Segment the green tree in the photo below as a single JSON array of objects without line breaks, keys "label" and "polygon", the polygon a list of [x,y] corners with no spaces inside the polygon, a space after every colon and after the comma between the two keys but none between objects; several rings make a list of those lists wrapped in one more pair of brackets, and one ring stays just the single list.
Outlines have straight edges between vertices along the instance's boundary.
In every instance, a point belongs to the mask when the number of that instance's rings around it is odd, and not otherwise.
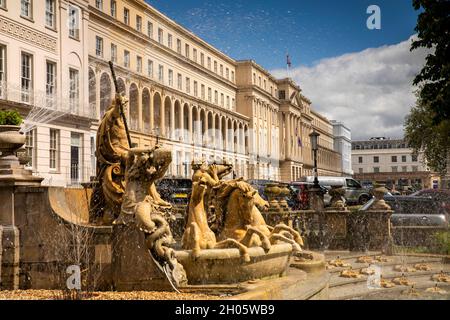
[{"label": "green tree", "polygon": [[405,126],[405,136],[411,147],[417,151],[423,150],[429,166],[435,171],[444,172],[446,167],[446,158],[450,151],[450,58],[450,12],[450,0],[413,0],[414,9],[423,11],[419,14],[416,29],[418,39],[412,42],[411,51],[421,48],[427,48],[431,50],[426,59],[426,64],[414,80],[414,84],[420,87],[416,106],[412,108],[411,113],[406,117]]}]

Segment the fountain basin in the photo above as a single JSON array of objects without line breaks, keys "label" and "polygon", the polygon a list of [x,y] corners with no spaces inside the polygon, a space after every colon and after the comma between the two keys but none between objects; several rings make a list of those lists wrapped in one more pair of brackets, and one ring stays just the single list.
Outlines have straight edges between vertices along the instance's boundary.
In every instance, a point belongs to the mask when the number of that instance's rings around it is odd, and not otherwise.
[{"label": "fountain basin", "polygon": [[191,254],[191,250],[184,250],[176,251],[176,256],[178,260],[183,266],[186,272],[189,284],[226,284],[244,282],[250,280],[285,276],[292,253],[292,246],[289,244],[277,244],[271,246],[271,248],[267,253],[260,247],[249,248],[250,262],[244,262],[240,254],[238,249],[208,249],[202,250],[198,258],[194,259]]}]

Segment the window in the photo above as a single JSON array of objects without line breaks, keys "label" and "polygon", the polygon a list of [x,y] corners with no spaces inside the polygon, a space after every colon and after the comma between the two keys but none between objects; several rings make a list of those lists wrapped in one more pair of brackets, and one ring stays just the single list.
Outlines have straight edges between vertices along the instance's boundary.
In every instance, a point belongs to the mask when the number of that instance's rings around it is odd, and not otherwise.
[{"label": "window", "polygon": [[46,66],[46,98],[47,106],[49,107],[53,107],[55,102],[56,94],[56,64],[53,62],[47,61]]},{"label": "window", "polygon": [[36,129],[32,129],[34,130],[27,131],[25,135],[26,135],[26,140],[25,145],[27,156],[29,160],[27,164],[25,166],[29,168],[33,168],[34,165],[35,167],[36,149],[35,143],[36,141]]},{"label": "window", "polygon": [[46,4],[45,15],[46,26],[50,28],[55,28],[55,0],[46,0]]},{"label": "window", "polygon": [[359,172],[360,174],[364,173],[363,168],[359,168]]},{"label": "window", "polygon": [[219,71],[220,69],[220,76],[223,77],[223,69],[224,71],[223,66],[221,63],[220,67]]},{"label": "window", "polygon": [[163,82],[164,80],[164,67],[161,65],[159,65],[158,74],[158,78],[160,82]]},{"label": "window", "polygon": [[113,62],[117,62],[117,45],[113,44],[111,44],[111,61]]},{"label": "window", "polygon": [[172,41],[173,43],[172,39],[172,35],[170,34],[168,34],[168,47],[171,48],[172,48],[173,44]]},{"label": "window", "polygon": [[189,95],[190,93],[190,78],[188,77],[187,76],[185,80],[186,84],[186,91]]},{"label": "window", "polygon": [[232,102],[232,108],[235,108],[235,100],[233,97]]},{"label": "window", "polygon": [[115,18],[116,18],[117,14],[117,5],[116,0],[111,0],[110,8],[111,10],[111,16]]},{"label": "window", "polygon": [[224,95],[225,94],[221,93],[221,97],[220,104],[223,108],[225,103],[224,100]]},{"label": "window", "polygon": [[253,84],[257,85],[256,84],[256,75],[257,74],[253,73]]},{"label": "window", "polygon": [[189,44],[185,44],[185,54],[186,58],[188,58],[189,60],[190,56],[190,48]]},{"label": "window", "polygon": [[417,162],[418,160],[418,156],[413,154],[412,157],[412,162]]},{"label": "window", "polygon": [[391,168],[393,173],[397,173],[398,171],[398,167],[396,166],[392,166]]},{"label": "window", "polygon": [[376,163],[379,163],[379,156],[374,156],[373,160],[375,164]]},{"label": "window", "polygon": [[197,81],[194,81],[194,96],[197,97],[198,95],[198,85]]},{"label": "window", "polygon": [[218,104],[218,91],[215,90],[214,95],[214,102],[217,106]]},{"label": "window", "polygon": [[285,100],[286,97],[285,90],[280,90],[279,93],[279,99],[281,100]]},{"label": "window", "polygon": [[179,39],[177,39],[177,51],[180,55],[181,53],[181,46],[182,48],[181,40]]},{"label": "window", "polygon": [[397,156],[392,156],[391,158],[391,162],[396,163],[397,161]]},{"label": "window", "polygon": [[201,99],[205,100],[205,85],[202,84],[201,87]]},{"label": "window", "polygon": [[72,113],[78,113],[79,88],[79,71],[71,68],[69,70],[69,101],[70,109]]},{"label": "window", "polygon": [[407,159],[406,155],[403,155],[402,158],[402,162],[407,162]]},{"label": "window", "polygon": [[363,163],[363,157],[358,157],[358,163]]},{"label": "window", "polygon": [[231,73],[231,81],[234,82],[235,76],[235,74],[233,70]]},{"label": "window", "polygon": [[212,89],[210,88],[208,88],[208,102],[212,102]]},{"label": "window", "polygon": [[182,88],[182,75],[178,73],[177,76],[177,86],[178,90],[180,90],[181,92]]},{"label": "window", "polygon": [[412,166],[412,171],[414,172],[418,172],[418,166]]},{"label": "window", "polygon": [[153,78],[153,62],[152,60],[148,60],[148,66],[147,64],[148,72],[148,76],[149,78]]},{"label": "window", "polygon": [[402,166],[402,172],[407,172],[407,166]]},{"label": "window", "polygon": [[211,69],[211,59],[209,56],[207,59],[207,65],[208,69],[212,70]]},{"label": "window", "polygon": [[142,32],[142,17],[138,15],[136,17],[136,27],[137,31]]},{"label": "window", "polygon": [[137,64],[136,68],[138,73],[142,73],[142,57],[138,56],[137,57]]},{"label": "window", "polygon": [[2,97],[4,96],[4,92],[3,87],[5,86],[6,80],[6,47],[2,45],[0,45],[0,97]]},{"label": "window", "polygon": [[217,73],[218,69],[217,71],[217,61],[214,61],[214,73]]},{"label": "window", "polygon": [[76,6],[69,5],[69,35],[70,37],[78,40],[79,38],[79,10]]},{"label": "window", "polygon": [[230,98],[228,95],[226,98],[226,108],[229,109],[230,107]]},{"label": "window", "polygon": [[152,22],[148,22],[147,25],[147,34],[149,38],[153,39],[153,24]]},{"label": "window", "polygon": [[33,61],[32,55],[26,53],[22,53],[21,56],[21,98],[22,102],[31,102],[31,97],[33,85],[32,80],[32,59]]},{"label": "window", "polygon": [[229,68],[226,68],[226,72],[225,73],[227,81],[229,78]]},{"label": "window", "polygon": [[163,44],[163,35],[164,33],[162,29],[160,27],[158,30],[158,42],[161,44]]},{"label": "window", "polygon": [[58,169],[59,159],[59,130],[54,129],[50,129],[50,136],[49,157],[49,167],[54,170]]},{"label": "window", "polygon": [[259,87],[262,87],[261,82],[261,77],[259,77]]},{"label": "window", "polygon": [[173,70],[169,69],[168,72],[168,76],[169,86],[173,86]]},{"label": "window", "polygon": [[21,16],[30,19],[32,19],[32,0],[21,0]]},{"label": "window", "polygon": [[6,0],[0,0],[0,8],[1,8],[5,9],[6,7]]},{"label": "window", "polygon": [[101,57],[103,57],[103,39],[100,37],[96,36],[96,56]]},{"label": "window", "polygon": [[374,167],[373,170],[374,173],[379,173],[380,172],[380,168],[378,167]]},{"label": "window", "polygon": [[130,14],[129,9],[125,8],[124,9],[124,23],[128,25],[130,24]]},{"label": "window", "polygon": [[103,0],[96,0],[95,3],[96,8],[100,10],[104,9],[103,8]]},{"label": "window", "polygon": [[124,50],[124,67],[129,68],[130,66],[130,52],[126,50]]},{"label": "window", "polygon": [[203,67],[204,65],[204,55],[203,51],[200,55],[200,62]]},{"label": "window", "polygon": [[193,61],[196,62],[197,62],[197,49],[194,48],[193,51]]}]

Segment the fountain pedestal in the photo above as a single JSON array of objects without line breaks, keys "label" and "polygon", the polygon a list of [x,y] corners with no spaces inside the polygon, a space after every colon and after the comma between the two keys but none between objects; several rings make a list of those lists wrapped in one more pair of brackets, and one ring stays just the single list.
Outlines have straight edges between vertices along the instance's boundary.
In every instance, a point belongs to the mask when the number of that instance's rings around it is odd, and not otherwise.
[{"label": "fountain pedestal", "polygon": [[3,226],[1,234],[2,238],[2,245],[0,248],[3,252],[1,258],[0,289],[8,289],[13,290],[19,288],[19,263],[20,255],[19,230],[16,226],[15,220],[20,212],[15,213],[15,194],[18,187],[40,186],[43,178],[33,176],[31,170],[27,170],[19,161],[15,153],[25,142],[25,136],[19,132],[20,127],[14,126],[2,125],[0,128],[0,226]]}]

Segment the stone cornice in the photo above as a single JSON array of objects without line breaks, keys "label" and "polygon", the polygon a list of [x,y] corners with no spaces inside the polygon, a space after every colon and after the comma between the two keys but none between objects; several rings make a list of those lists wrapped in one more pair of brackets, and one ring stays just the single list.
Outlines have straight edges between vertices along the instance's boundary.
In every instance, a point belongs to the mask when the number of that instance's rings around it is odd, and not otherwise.
[{"label": "stone cornice", "polygon": [[44,33],[26,26],[1,15],[0,17],[0,31],[2,34],[6,34],[18,40],[28,43],[30,43],[36,46],[53,53],[57,53],[57,38]]}]

